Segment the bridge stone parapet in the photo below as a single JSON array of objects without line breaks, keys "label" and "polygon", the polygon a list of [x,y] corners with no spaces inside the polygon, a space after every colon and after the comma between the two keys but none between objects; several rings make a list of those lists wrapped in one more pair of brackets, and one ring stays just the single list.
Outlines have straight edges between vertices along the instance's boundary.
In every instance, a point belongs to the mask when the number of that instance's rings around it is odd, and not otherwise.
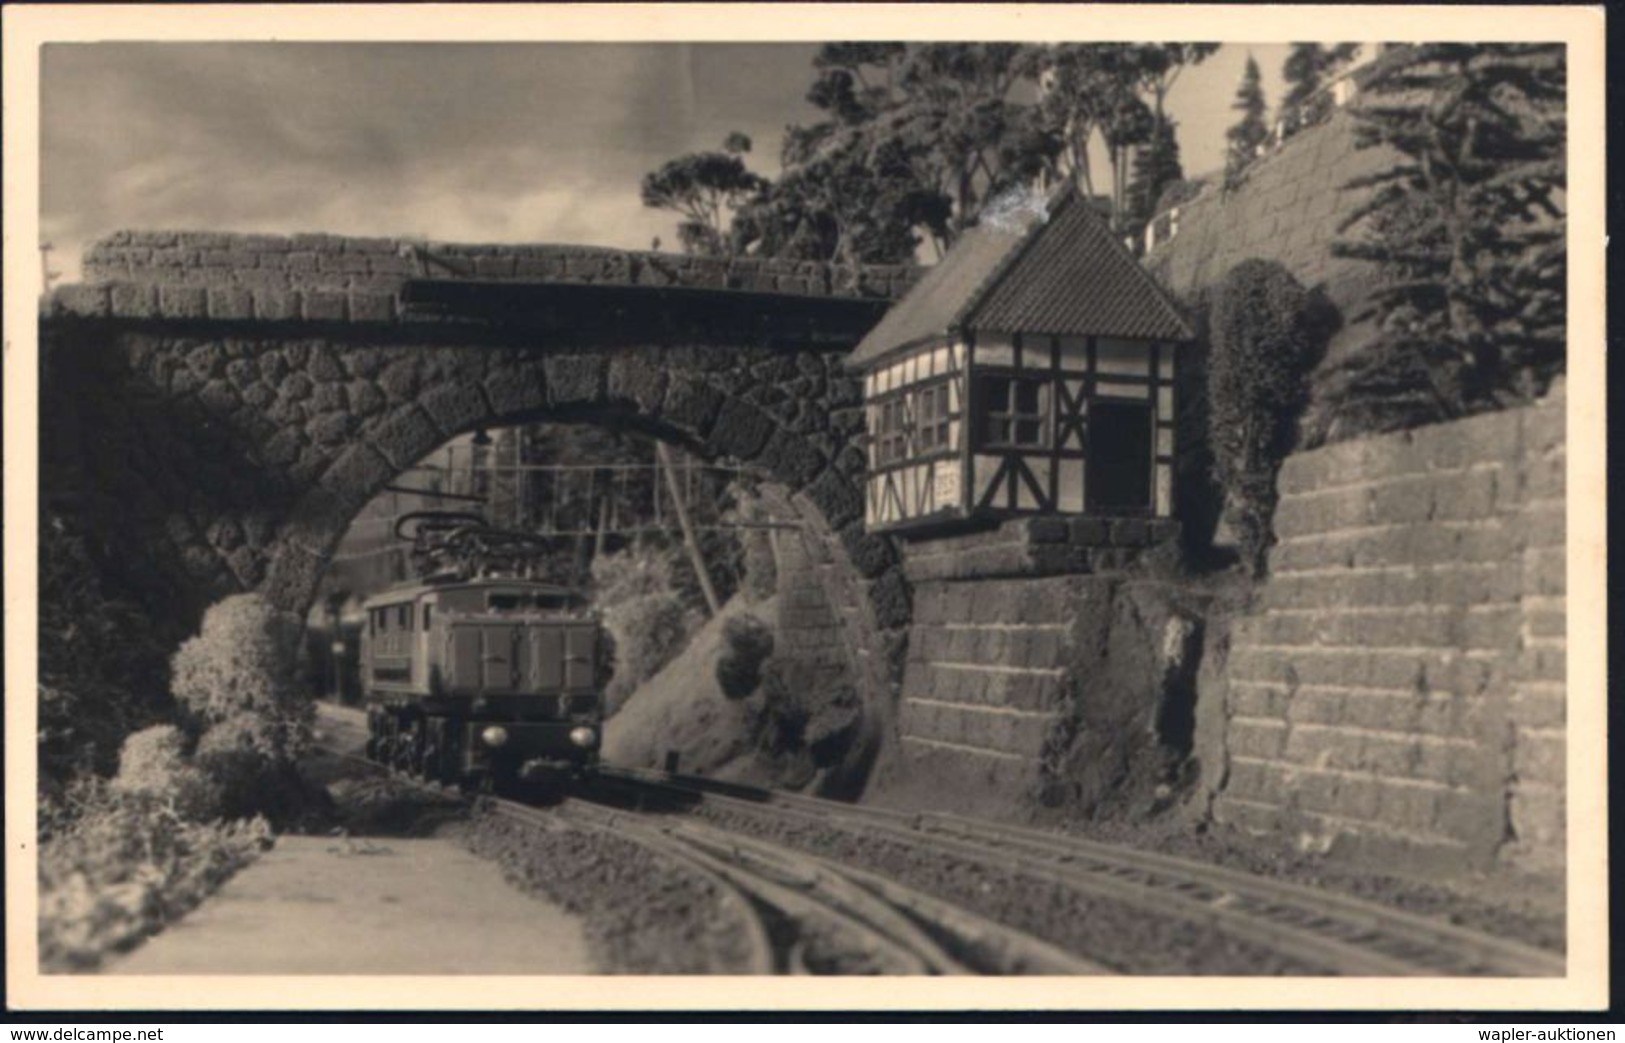
[{"label": "bridge stone parapet", "polygon": [[920,270],[902,265],[853,266],[754,257],[720,258],[568,245],[465,245],[396,238],[362,238],[315,234],[284,236],[223,233],[122,231],[92,245],[82,260],[84,286],[65,287],[56,299],[58,308],[78,314],[108,314],[124,317],[371,321],[396,319],[402,287],[412,280],[450,280],[744,291],[753,293],[889,301],[901,296]]}]

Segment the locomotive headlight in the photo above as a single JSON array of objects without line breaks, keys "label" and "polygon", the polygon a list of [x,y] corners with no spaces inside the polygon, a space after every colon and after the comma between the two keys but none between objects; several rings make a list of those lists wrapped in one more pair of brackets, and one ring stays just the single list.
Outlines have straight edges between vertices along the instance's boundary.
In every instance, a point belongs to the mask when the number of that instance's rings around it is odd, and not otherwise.
[{"label": "locomotive headlight", "polygon": [[569,738],[572,743],[584,749],[591,749],[597,745],[597,734],[593,728],[582,726],[571,729],[569,733]]},{"label": "locomotive headlight", "polygon": [[485,728],[480,734],[481,739],[488,747],[499,748],[506,744],[509,737],[507,730],[499,726],[492,725]]}]

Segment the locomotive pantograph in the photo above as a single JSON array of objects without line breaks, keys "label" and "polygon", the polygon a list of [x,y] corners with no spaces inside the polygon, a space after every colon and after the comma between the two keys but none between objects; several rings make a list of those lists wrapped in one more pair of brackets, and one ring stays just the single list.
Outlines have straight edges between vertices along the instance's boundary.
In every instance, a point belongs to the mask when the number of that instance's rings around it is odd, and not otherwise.
[{"label": "locomotive pantograph", "polygon": [[365,600],[360,659],[369,726],[368,757],[392,767],[448,784],[497,785],[539,775],[589,772],[596,764],[603,717],[602,691],[612,667],[612,651],[600,619],[576,590],[531,578],[547,547],[540,537],[491,527],[475,514],[427,511],[401,517],[395,535],[414,541],[413,560],[422,578]]}]

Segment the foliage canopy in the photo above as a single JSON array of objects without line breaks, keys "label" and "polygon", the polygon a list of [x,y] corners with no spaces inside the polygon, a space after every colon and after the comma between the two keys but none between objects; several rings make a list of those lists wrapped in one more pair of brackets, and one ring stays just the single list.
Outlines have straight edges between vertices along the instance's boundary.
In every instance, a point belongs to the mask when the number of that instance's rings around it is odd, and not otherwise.
[{"label": "foliage canopy", "polygon": [[686,214],[679,236],[690,252],[717,252],[722,230],[719,215],[732,210],[725,252],[844,263],[905,263],[928,241],[940,256],[965,229],[975,224],[984,206],[1013,188],[1072,179],[1093,196],[1090,142],[1102,141],[1111,159],[1113,209],[1125,230],[1133,225],[1127,196],[1131,162],[1139,146],[1154,145],[1159,157],[1150,169],[1166,171],[1172,127],[1163,117],[1163,100],[1182,69],[1214,53],[1218,44],[1079,44],[1057,45],[863,42],[826,44],[816,52],[807,100],[824,115],[820,121],[786,128],[778,181],[768,182],[710,153],[706,192],[690,192],[677,174],[699,165],[699,156],[682,157],[651,175],[685,190],[651,194],[646,180],[644,201]]},{"label": "foliage canopy", "polygon": [[1329,374],[1327,392],[1345,430],[1332,435],[1410,426],[1527,401],[1537,396],[1563,367],[1566,317],[1564,213],[1566,124],[1564,47],[1550,44],[1428,44],[1411,48],[1366,86],[1355,112],[1359,147],[1389,147],[1400,159],[1344,186],[1371,190],[1370,198],[1341,224],[1352,235],[1334,244],[1334,254],[1371,262],[1380,274],[1371,316],[1377,331],[1370,345]]}]

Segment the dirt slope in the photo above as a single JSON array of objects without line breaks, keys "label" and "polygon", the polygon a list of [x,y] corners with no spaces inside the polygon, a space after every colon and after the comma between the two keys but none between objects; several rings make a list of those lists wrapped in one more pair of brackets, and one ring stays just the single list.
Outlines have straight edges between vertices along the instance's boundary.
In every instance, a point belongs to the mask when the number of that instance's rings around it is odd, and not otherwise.
[{"label": "dirt slope", "polygon": [[722,634],[727,619],[749,612],[768,622],[776,618],[776,598],[748,604],[743,597],[735,597],[697,632],[687,648],[677,658],[630,697],[624,707],[606,723],[603,751],[604,760],[612,764],[637,767],[664,767],[667,750],[678,751],[681,770],[698,774],[728,775],[727,766],[752,754],[749,737],[750,701],[731,702],[722,695],[714,672],[723,647]]}]

